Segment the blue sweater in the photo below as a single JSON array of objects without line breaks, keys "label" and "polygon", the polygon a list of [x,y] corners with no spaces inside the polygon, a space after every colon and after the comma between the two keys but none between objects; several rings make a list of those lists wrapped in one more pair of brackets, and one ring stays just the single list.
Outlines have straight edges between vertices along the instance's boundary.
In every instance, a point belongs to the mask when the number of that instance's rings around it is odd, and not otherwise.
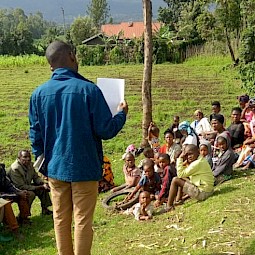
[{"label": "blue sweater", "polygon": [[69,182],[86,181],[96,181],[101,179],[102,173],[103,152],[102,149],[102,139],[109,139],[117,135],[125,123],[126,119],[126,115],[123,110],[113,117],[101,91],[98,87],[77,73],[67,68],[59,68],[54,71],[50,80],[36,89],[33,93],[30,99],[29,119],[30,123],[30,138],[33,152],[36,157],[44,153],[47,170],[44,174],[49,177],[55,179]]}]

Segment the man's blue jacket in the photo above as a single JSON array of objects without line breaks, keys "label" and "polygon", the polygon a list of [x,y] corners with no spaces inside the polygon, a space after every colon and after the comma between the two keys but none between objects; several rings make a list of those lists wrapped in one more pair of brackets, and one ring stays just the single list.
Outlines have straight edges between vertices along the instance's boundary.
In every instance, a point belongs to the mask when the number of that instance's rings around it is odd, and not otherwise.
[{"label": "man's blue jacket", "polygon": [[32,146],[32,150],[36,157],[44,153],[47,170],[44,174],[51,178],[68,182],[89,181],[96,181],[102,178],[102,162],[103,158],[102,143],[101,139],[109,139],[117,135],[125,123],[126,119],[125,111],[121,111],[113,117],[101,91],[96,85],[86,79],[76,72],[66,68],[59,68],[54,71],[50,80],[36,89],[33,93],[30,99],[29,119],[30,123],[30,138]]}]

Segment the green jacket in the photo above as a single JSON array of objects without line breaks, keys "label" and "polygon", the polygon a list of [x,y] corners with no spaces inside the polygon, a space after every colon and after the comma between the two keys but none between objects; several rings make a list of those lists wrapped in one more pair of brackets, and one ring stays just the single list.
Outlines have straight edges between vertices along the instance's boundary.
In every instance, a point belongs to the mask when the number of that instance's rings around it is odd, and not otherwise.
[{"label": "green jacket", "polygon": [[31,191],[35,190],[36,186],[44,184],[43,180],[40,178],[34,168],[32,163],[27,167],[26,167],[20,163],[18,159],[11,165],[11,166],[8,172],[8,175],[11,180],[16,187],[22,190],[26,190]]},{"label": "green jacket", "polygon": [[191,183],[195,185],[202,191],[208,192],[212,192],[214,187],[214,179],[212,171],[210,166],[207,160],[199,155],[198,159],[193,162],[188,166],[183,166],[183,159],[181,158],[177,158],[177,175],[179,178],[183,178],[187,177],[189,178]]}]

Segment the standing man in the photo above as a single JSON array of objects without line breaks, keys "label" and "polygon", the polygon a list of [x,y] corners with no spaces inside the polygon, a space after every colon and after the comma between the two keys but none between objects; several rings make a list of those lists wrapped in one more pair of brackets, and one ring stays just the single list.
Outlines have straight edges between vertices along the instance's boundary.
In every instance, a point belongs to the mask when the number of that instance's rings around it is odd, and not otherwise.
[{"label": "standing man", "polygon": [[[48,46],[46,53],[46,57],[53,72],[51,79],[36,89],[31,96],[29,113],[30,125],[30,139],[35,157],[44,154],[46,169],[43,174],[48,176],[52,197],[54,217],[54,224],[57,246],[59,255],[89,255],[93,238],[92,221],[97,198],[98,182],[102,176],[103,153],[102,148],[102,139],[109,139],[117,135],[124,125],[128,108],[126,102],[119,105],[120,111],[113,117],[102,93],[98,87],[78,73],[78,64],[74,53],[69,45],[61,41],[55,41]],[[73,248],[71,230],[72,230],[72,212],[74,216],[75,229],[74,234],[74,240],[75,252]]]}]

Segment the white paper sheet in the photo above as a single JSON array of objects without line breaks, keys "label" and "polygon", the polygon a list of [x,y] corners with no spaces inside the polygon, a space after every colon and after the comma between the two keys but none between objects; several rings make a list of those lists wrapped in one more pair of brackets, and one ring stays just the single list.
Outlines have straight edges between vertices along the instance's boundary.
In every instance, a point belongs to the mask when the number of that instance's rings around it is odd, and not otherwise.
[{"label": "white paper sheet", "polygon": [[118,112],[117,109],[119,104],[124,101],[124,97],[125,81],[124,79],[104,78],[97,78],[97,85],[101,90],[103,94],[110,109],[113,116]]}]

